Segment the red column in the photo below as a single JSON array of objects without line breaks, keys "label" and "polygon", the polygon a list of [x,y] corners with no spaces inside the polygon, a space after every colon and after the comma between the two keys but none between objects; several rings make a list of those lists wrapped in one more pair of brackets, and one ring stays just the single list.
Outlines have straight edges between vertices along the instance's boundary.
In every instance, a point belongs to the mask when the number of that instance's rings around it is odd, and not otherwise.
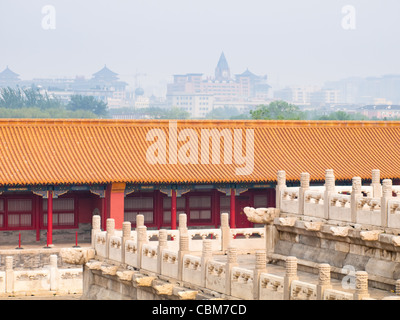
[{"label": "red column", "polygon": [[177,211],[177,199],[176,190],[172,189],[171,192],[171,228],[172,230],[176,230]]},{"label": "red column", "polygon": [[215,189],[213,189],[212,194],[212,220],[215,227],[217,229],[220,223],[220,199],[218,191]]},{"label": "red column", "polygon": [[235,189],[231,188],[230,201],[230,227],[232,228],[236,228],[235,223],[235,217],[236,213],[235,206]]},{"label": "red column", "polygon": [[52,233],[53,215],[53,193],[52,191],[48,191],[47,211],[47,246],[52,246]]},{"label": "red column", "polygon": [[270,188],[269,187],[267,197],[268,203],[268,207],[276,207],[276,190],[274,188]]},{"label": "red column", "polygon": [[124,203],[125,193],[124,195],[125,187],[126,183],[113,183],[108,186],[106,196],[107,214],[108,218],[114,219],[115,223],[115,229],[121,229],[124,221]]},{"label": "red column", "polygon": [[154,222],[157,226],[158,230],[162,228],[163,216],[163,206],[162,197],[160,193],[160,191],[156,190],[153,193],[154,201],[155,205],[154,206]]},{"label": "red column", "polygon": [[106,189],[106,194],[104,198],[102,198],[102,204],[101,221],[101,229],[106,230],[106,226],[107,212],[107,191]]},{"label": "red column", "polygon": [[43,216],[41,203],[43,203],[43,198],[38,196],[36,196],[34,197],[35,201],[35,214],[36,220],[35,218],[36,228],[36,241],[40,241],[40,220]]}]

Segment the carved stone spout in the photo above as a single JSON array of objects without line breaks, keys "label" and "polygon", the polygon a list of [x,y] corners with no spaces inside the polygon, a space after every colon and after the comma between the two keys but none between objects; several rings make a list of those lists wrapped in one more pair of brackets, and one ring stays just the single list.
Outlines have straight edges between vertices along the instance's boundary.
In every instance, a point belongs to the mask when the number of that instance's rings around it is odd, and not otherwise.
[{"label": "carved stone spout", "polygon": [[272,224],[275,218],[279,216],[280,210],[276,208],[257,208],[257,209],[250,207],[245,207],[243,210],[246,215],[248,220],[253,223],[262,224]]}]

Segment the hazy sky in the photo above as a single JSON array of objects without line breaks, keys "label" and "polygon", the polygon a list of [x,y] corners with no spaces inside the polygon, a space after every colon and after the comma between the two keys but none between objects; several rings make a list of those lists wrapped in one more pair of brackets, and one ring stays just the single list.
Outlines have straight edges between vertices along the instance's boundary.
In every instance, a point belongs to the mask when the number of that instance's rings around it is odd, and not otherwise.
[{"label": "hazy sky", "polygon": [[[244,72],[247,67],[256,74],[267,74],[272,85],[297,84],[317,84],[327,80],[333,80],[353,76],[377,76],[393,73],[400,73],[400,18],[400,0],[273,0],[61,0],[0,0],[0,72],[8,65],[24,79],[31,79],[35,77],[74,77],[79,74],[88,77],[106,65],[134,85],[134,76],[136,72],[148,74],[141,81],[163,86],[173,74],[194,72],[212,76],[220,54],[223,50],[233,74]],[[47,16],[41,12],[45,4],[54,6],[56,14],[56,30],[46,30],[42,28],[42,20]],[[355,29],[347,30],[342,27],[342,19],[347,15],[342,13],[342,8],[348,4],[355,8]]]}]

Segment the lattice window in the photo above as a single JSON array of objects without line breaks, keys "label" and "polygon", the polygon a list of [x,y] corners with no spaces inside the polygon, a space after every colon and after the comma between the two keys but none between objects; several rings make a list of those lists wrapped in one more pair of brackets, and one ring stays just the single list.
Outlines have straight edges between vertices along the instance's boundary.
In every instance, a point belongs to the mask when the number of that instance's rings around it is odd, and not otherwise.
[{"label": "lattice window", "polygon": [[129,198],[126,198],[125,201],[125,210],[135,210],[139,209],[140,210],[153,209],[153,198],[151,197],[133,197]]},{"label": "lattice window", "polygon": [[[74,199],[72,198],[56,198],[58,199],[53,199],[53,212],[56,211],[74,211]],[[47,200],[46,198],[43,202],[43,210],[47,210]]]},{"label": "lattice window", "polygon": [[144,217],[145,224],[150,224],[154,222],[154,204],[153,197],[147,196],[135,196],[133,197],[129,197],[125,198],[124,207],[124,221],[129,221],[133,224],[136,224],[136,216],[141,213]]},{"label": "lattice window", "polygon": [[190,208],[207,208],[211,207],[211,196],[190,196],[189,200],[189,204]]},{"label": "lattice window", "polygon": [[[76,219],[75,212],[75,202],[74,198],[57,198],[53,200],[53,226],[65,227],[66,226],[75,226]],[[48,217],[47,212],[47,206],[48,202],[46,198],[43,201],[43,222],[44,226],[47,226]]]},{"label": "lattice window", "polygon": [[[8,199],[7,204],[7,223],[8,227],[12,228],[27,227],[31,227],[33,222],[33,208],[32,199]],[[4,219],[2,219],[2,227],[4,223]],[[4,202],[3,205],[2,203],[4,213]]]},{"label": "lattice window", "polygon": [[191,209],[190,212],[190,220],[210,220],[211,218],[211,209],[209,210],[195,210]]},{"label": "lattice window", "polygon": [[257,208],[267,208],[268,204],[268,199],[267,195],[255,195],[254,198],[254,207]]},{"label": "lattice window", "polygon": [[[163,222],[166,223],[171,223],[171,198],[169,197],[163,199]],[[179,219],[179,214],[184,213],[186,213],[186,198],[184,197],[177,197],[177,215],[176,219],[178,223]]]},{"label": "lattice window", "polygon": [[4,227],[4,217],[5,213],[4,208],[4,199],[0,199],[0,228]]},{"label": "lattice window", "polygon": [[190,221],[210,221],[211,219],[212,212],[211,207],[211,196],[201,195],[203,196],[189,196],[189,217]]},{"label": "lattice window", "polygon": [[8,212],[28,212],[32,211],[32,200],[30,199],[9,199],[8,202]]},{"label": "lattice window", "polygon": [[222,196],[221,194],[220,199],[220,213],[230,213],[230,196]]}]

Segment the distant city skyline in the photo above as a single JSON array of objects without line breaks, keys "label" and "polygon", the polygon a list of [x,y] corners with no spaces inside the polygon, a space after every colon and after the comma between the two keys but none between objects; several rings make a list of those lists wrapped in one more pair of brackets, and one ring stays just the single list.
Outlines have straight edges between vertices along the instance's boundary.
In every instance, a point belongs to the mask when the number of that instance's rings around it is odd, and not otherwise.
[{"label": "distant city skyline", "polygon": [[[158,82],[155,82],[151,79],[147,81],[148,75],[144,72],[136,72],[137,78],[134,73],[131,77],[122,76],[116,72],[121,81],[126,81],[128,88],[132,91],[138,88],[152,88],[163,96],[167,93],[167,85],[173,83],[173,78],[176,73],[170,75],[164,79],[158,79]],[[282,89],[293,87],[306,87],[310,86],[323,87],[333,82],[338,82],[351,79],[381,78],[390,75],[400,76],[400,73],[396,74],[392,73],[393,74],[372,75],[368,75],[363,77],[359,76],[352,76],[336,79],[327,79],[320,83],[304,83],[282,84],[280,85],[275,82],[268,75],[268,84],[272,84],[271,91],[278,91]],[[74,79],[78,77],[83,77],[87,80],[90,80],[96,72],[97,72],[102,68],[109,65],[105,64],[100,68],[99,68],[89,75],[79,74],[72,76],[55,76],[43,77],[35,76],[31,78],[25,78],[20,73],[19,76],[21,81],[29,82],[30,80],[41,79]],[[206,80],[206,78],[214,78],[214,73],[207,74],[200,72],[197,74],[202,74]],[[8,69],[14,72],[14,69],[7,65],[4,69],[0,69],[0,73]],[[155,92],[144,92],[148,96],[153,95]],[[235,72],[234,74],[240,74],[240,72]],[[188,72],[189,74],[194,72]],[[158,89],[154,89],[154,88],[158,87]]]},{"label": "distant city skyline", "polygon": [[[359,0],[322,2],[317,0],[251,1],[191,1],[175,0],[131,1],[87,0],[83,2],[54,0],[45,1],[11,0],[2,0],[0,4],[0,34],[2,41],[0,53],[0,70],[4,70],[7,65],[24,79],[84,76],[88,77],[105,65],[119,74],[121,79],[133,84],[136,72],[146,73],[145,81],[160,86],[170,80],[174,73],[200,73],[212,75],[220,54],[223,50],[233,74],[242,72],[247,68],[258,74],[267,74],[272,87],[301,84],[316,84],[351,77],[379,76],[400,73],[400,65],[397,61],[400,54],[400,46],[397,41],[400,28],[400,22],[397,18],[400,7],[400,3],[394,0],[372,1]],[[349,4],[355,9],[355,30],[345,30],[342,24],[347,14],[341,11]],[[42,9],[49,5],[55,9],[55,29],[45,30],[42,24],[48,13]]]}]

